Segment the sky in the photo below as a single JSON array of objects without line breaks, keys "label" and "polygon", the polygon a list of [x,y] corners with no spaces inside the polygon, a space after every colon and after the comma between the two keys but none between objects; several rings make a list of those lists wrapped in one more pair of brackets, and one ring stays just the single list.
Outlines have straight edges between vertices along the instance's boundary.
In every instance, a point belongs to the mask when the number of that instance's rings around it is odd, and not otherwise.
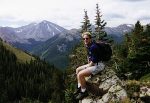
[{"label": "sky", "polygon": [[94,24],[96,13],[96,5],[98,2],[100,10],[100,11],[102,15],[102,19],[108,24],[105,26],[113,27],[117,26],[121,24],[135,24],[139,19],[142,25],[144,25],[150,23],[150,11],[149,13],[150,7],[150,0],[0,0],[0,26],[4,26],[17,27],[29,24],[29,23],[36,22],[38,23],[44,20],[46,20],[57,24],[67,29],[78,28],[82,25],[82,23],[84,16],[84,10],[87,10],[88,16],[91,23]]}]

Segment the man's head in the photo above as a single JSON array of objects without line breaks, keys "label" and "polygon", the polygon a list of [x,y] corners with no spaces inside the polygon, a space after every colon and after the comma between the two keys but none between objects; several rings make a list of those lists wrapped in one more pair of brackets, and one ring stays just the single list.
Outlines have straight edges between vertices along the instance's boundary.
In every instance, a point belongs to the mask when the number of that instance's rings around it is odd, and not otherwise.
[{"label": "man's head", "polygon": [[87,46],[91,44],[92,41],[91,34],[90,32],[84,32],[82,35],[83,41],[84,39],[84,44]]}]

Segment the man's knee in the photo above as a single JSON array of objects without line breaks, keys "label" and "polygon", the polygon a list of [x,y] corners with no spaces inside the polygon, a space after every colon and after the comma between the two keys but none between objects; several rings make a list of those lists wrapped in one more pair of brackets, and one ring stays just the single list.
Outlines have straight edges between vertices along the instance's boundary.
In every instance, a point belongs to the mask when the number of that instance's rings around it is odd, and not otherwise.
[{"label": "man's knee", "polygon": [[80,73],[78,72],[81,71],[81,67],[78,67],[76,70],[76,74]]},{"label": "man's knee", "polygon": [[79,68],[76,69],[76,74],[78,74],[79,70]]}]

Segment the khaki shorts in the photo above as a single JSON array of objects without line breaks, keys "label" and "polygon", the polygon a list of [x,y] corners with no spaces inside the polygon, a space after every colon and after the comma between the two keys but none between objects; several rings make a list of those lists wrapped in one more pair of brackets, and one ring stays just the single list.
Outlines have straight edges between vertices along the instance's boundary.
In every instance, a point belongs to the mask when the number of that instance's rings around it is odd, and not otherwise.
[{"label": "khaki shorts", "polygon": [[95,63],[95,65],[90,67],[88,67],[87,66],[88,64],[81,66],[80,65],[80,70],[86,69],[86,67],[89,68],[87,69],[91,71],[90,72],[94,75],[98,73],[104,69],[105,67],[104,63],[100,62],[99,63]]}]

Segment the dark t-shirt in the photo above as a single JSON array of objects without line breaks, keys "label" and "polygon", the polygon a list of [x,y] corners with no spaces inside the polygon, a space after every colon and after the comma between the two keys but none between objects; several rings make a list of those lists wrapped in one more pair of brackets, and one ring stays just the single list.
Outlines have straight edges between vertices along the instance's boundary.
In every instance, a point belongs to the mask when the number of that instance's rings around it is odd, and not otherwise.
[{"label": "dark t-shirt", "polygon": [[98,63],[99,62],[98,57],[98,53],[99,49],[98,51],[98,45],[97,45],[93,42],[90,47],[87,47],[88,51],[88,54],[89,60],[93,62],[94,63]]}]

